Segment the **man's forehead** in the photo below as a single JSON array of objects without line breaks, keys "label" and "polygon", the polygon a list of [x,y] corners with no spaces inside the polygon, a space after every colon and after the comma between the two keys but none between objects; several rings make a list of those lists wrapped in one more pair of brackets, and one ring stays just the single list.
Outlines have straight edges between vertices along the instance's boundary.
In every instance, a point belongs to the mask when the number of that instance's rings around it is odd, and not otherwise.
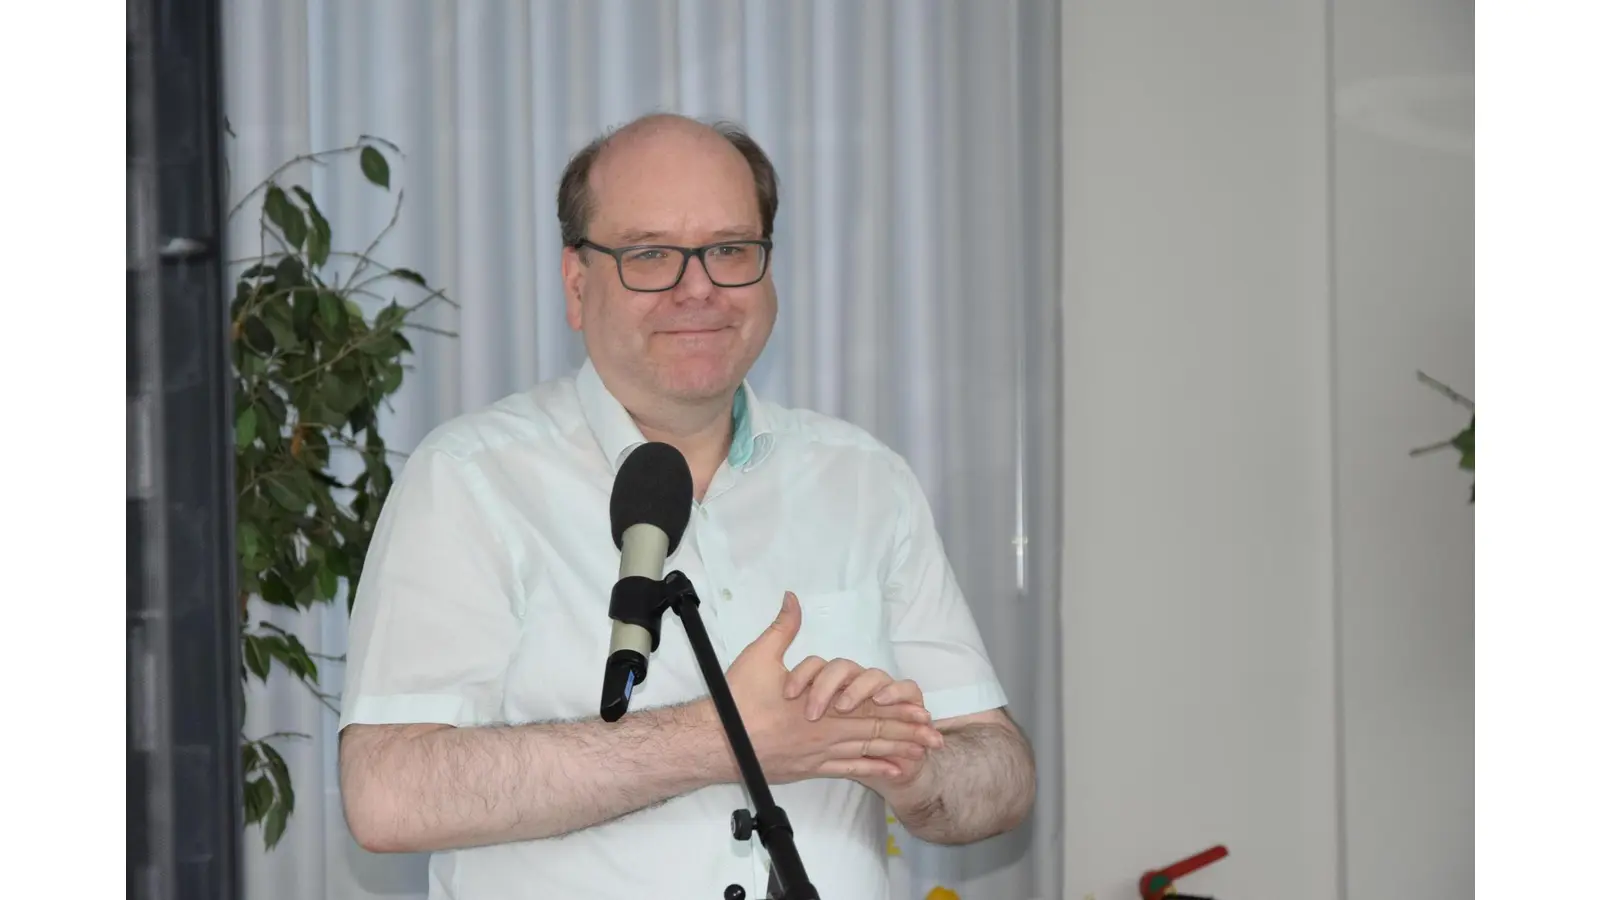
[{"label": "man's forehead", "polygon": [[689,234],[711,240],[760,237],[761,219],[754,180],[747,167],[711,165],[703,158],[698,164],[676,165],[671,160],[643,161],[639,164],[598,173],[591,185],[592,230],[635,243],[684,238]]},{"label": "man's forehead", "polygon": [[715,188],[726,185],[735,189],[754,188],[754,175],[747,160],[730,144],[720,139],[713,141],[685,141],[631,142],[622,146],[610,148],[597,159],[591,173],[591,186],[601,188],[610,183],[625,183],[635,190],[652,186],[665,186],[688,181]]}]

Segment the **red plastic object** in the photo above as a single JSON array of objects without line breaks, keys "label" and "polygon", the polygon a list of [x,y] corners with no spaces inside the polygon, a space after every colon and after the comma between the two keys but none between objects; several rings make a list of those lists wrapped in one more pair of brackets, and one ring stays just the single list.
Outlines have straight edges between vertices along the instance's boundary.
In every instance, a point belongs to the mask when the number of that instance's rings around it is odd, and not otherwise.
[{"label": "red plastic object", "polygon": [[1143,900],[1159,900],[1177,879],[1192,873],[1226,857],[1229,853],[1225,845],[1218,845],[1179,861],[1161,869],[1147,872],[1139,879],[1140,894]]}]

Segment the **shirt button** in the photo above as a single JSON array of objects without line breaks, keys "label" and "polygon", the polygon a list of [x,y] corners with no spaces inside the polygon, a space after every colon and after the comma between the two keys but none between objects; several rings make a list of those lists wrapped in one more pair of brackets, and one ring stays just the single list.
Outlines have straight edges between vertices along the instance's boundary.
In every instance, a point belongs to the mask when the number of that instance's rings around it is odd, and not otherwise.
[{"label": "shirt button", "polygon": [[721,598],[725,601],[731,601],[732,597],[732,592],[728,589],[725,588],[721,590]]}]

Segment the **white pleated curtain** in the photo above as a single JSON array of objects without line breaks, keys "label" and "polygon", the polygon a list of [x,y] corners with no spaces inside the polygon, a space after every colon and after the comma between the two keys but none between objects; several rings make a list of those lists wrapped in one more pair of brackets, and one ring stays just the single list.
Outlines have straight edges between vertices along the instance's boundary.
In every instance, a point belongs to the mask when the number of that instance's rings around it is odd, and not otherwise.
[{"label": "white pleated curtain", "polygon": [[[1018,833],[968,848],[929,848],[891,826],[891,863],[899,898],[920,900],[942,885],[966,900],[1058,897],[1061,818],[1058,582],[1053,551],[1058,537],[1057,5],[1047,0],[751,2],[747,0],[228,0],[224,40],[231,191],[236,198],[287,159],[375,135],[396,143],[406,156],[391,159],[404,209],[375,256],[420,271],[461,305],[437,310],[430,323],[458,336],[416,335],[416,359],[384,431],[392,447],[405,451],[440,421],[576,367],[584,351],[563,320],[555,191],[568,155],[605,128],[656,109],[739,121],[774,157],[782,189],[774,264],[781,310],[772,343],[751,377],[761,395],[859,422],[906,456],[920,476],[1015,710],[1039,753],[1040,797],[1034,820]],[[294,773],[300,804],[278,849],[264,854],[257,830],[246,834],[248,896],[254,900],[424,897],[425,859],[367,855],[349,840],[338,801],[334,715],[281,675],[265,690],[251,689],[246,727],[252,734],[299,731],[312,739],[279,743]],[[332,222],[336,247],[359,248],[388,222],[392,207],[348,162],[296,169]],[[344,652],[343,607],[298,616],[257,609],[330,656]],[[231,231],[237,258],[253,251],[259,239],[247,208]],[[326,664],[324,686],[338,693],[339,665]]]}]

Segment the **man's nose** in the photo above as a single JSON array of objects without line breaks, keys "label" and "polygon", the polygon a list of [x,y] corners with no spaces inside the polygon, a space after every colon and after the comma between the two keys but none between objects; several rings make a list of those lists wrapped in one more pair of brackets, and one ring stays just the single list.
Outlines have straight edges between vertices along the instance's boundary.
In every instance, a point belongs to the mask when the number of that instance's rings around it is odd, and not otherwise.
[{"label": "man's nose", "polygon": [[678,292],[682,299],[703,299],[709,296],[715,285],[711,280],[702,258],[698,256],[691,256],[687,261],[686,268],[678,286]]}]

